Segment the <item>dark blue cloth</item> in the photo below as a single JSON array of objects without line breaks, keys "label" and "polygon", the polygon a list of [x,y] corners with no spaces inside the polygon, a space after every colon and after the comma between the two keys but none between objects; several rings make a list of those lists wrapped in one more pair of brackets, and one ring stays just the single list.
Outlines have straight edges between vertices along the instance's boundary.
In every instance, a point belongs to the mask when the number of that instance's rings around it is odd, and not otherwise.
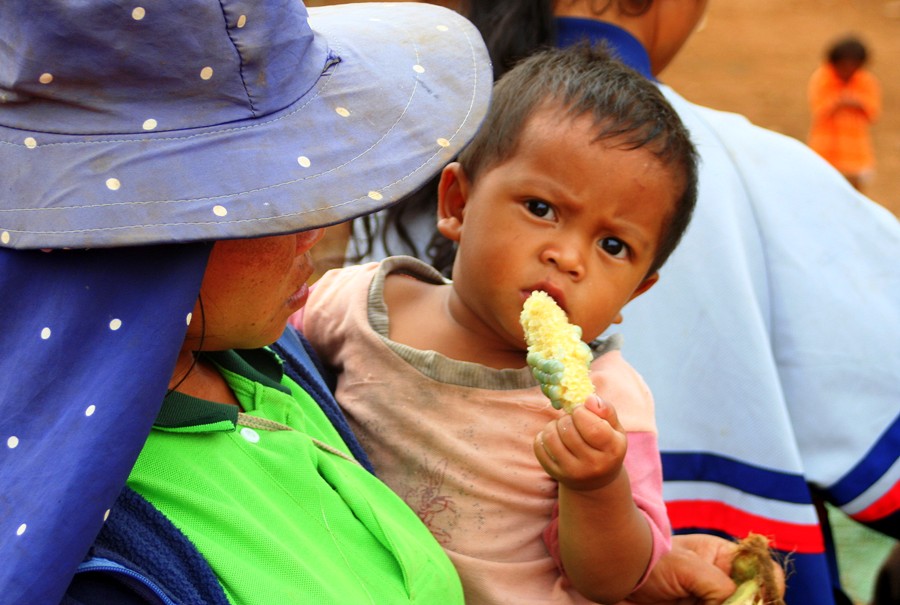
[{"label": "dark blue cloth", "polygon": [[210,249],[209,243],[116,249],[29,251],[0,250],[0,326],[5,352],[0,358],[0,562],[0,601],[13,604],[57,604],[104,522],[104,517],[118,497],[162,402],[196,297]]},{"label": "dark blue cloth", "polygon": [[168,605],[173,602],[182,605],[229,605],[228,600],[215,574],[205,559],[187,538],[171,522],[140,495],[126,487],[119,496],[109,517],[90,552],[90,558],[82,564],[61,605],[99,605],[108,603],[118,605]]},{"label": "dark blue cloth", "polygon": [[584,41],[593,42],[606,41],[616,57],[648,79],[655,81],[651,68],[649,56],[641,43],[627,31],[605,22],[591,19],[567,17],[560,17],[555,20],[556,26],[556,42],[558,46],[565,47]]},{"label": "dark blue cloth", "polygon": [[[183,533],[145,499],[126,486],[120,494],[105,524],[62,601],[62,605],[172,605],[227,605],[227,600],[216,576],[204,558]],[[371,471],[371,466],[322,377],[320,365],[307,340],[289,326],[280,339],[272,347],[284,360],[284,371],[316,400],[362,464]]]}]

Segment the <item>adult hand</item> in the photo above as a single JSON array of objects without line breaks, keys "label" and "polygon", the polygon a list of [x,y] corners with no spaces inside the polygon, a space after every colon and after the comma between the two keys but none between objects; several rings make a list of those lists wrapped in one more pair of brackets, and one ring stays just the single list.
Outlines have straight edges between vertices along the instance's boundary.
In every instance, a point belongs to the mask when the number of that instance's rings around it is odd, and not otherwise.
[{"label": "adult hand", "polygon": [[660,558],[644,584],[622,604],[687,605],[719,605],[733,593],[737,585],[729,577],[731,561],[737,547],[735,543],[719,537],[702,534],[688,534],[673,537],[671,551]]}]

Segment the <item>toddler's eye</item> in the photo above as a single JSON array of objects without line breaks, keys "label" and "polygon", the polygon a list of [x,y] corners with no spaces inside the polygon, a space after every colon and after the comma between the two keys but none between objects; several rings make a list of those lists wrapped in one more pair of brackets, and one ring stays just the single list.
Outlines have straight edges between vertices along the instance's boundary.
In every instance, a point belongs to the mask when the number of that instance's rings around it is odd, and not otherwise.
[{"label": "toddler's eye", "polygon": [[537,217],[544,218],[551,220],[555,218],[555,214],[551,205],[544,201],[536,199],[527,200],[525,204],[528,210]]},{"label": "toddler's eye", "polygon": [[618,238],[610,237],[602,239],[599,243],[600,248],[615,258],[627,258],[628,252],[628,246]]}]

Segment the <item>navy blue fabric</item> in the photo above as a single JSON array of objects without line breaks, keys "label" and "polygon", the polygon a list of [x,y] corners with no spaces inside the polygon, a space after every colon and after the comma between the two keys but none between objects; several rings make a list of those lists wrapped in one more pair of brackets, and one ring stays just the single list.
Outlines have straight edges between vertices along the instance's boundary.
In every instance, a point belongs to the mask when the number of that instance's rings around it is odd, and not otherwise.
[{"label": "navy blue fabric", "polygon": [[58,603],[74,573],[103,525],[105,515],[118,497],[161,404],[187,325],[186,318],[194,306],[210,248],[208,243],[121,249],[30,251],[0,250],[0,330],[6,347],[0,361],[0,562],[0,594],[4,603]]},{"label": "navy blue fabric", "polygon": [[[285,361],[284,372],[295,381],[315,399],[342,437],[357,460],[368,470],[374,474],[374,470],[366,454],[348,424],[345,417],[334,398],[329,387],[323,378],[327,374],[310,344],[299,332],[289,325],[280,339],[272,347]],[[312,368],[318,371],[313,373]]]},{"label": "navy blue fabric", "polygon": [[99,558],[121,565],[119,569],[110,565],[106,571],[88,568],[79,571],[64,600],[64,605],[100,605],[113,602],[117,605],[132,605],[166,603],[156,592],[160,591],[171,601],[183,605],[230,605],[215,574],[197,549],[171,522],[140,495],[126,487],[120,495],[90,554],[94,563]]},{"label": "navy blue fabric", "polygon": [[651,69],[650,59],[648,54],[640,42],[630,33],[609,23],[592,19],[588,19],[568,17],[560,17],[555,19],[556,29],[556,42],[558,46],[565,47],[584,41],[591,42],[606,41],[614,55],[624,63],[637,71],[646,78],[652,81],[656,81]]}]

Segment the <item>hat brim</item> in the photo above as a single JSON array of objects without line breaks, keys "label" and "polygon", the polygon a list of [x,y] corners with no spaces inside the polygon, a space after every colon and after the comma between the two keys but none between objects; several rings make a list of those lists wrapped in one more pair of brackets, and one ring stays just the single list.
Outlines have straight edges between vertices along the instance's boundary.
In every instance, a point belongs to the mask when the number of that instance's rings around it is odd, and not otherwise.
[{"label": "hat brim", "polygon": [[290,106],[261,118],[196,129],[90,136],[41,133],[0,126],[0,161],[4,202],[0,210],[0,245],[16,248],[111,247],[264,236],[331,225],[384,208],[422,185],[466,144],[480,125],[488,104],[492,85],[490,61],[476,28],[453,11],[421,3],[343,5],[310,9],[310,25],[339,60],[330,64],[310,90]]}]

